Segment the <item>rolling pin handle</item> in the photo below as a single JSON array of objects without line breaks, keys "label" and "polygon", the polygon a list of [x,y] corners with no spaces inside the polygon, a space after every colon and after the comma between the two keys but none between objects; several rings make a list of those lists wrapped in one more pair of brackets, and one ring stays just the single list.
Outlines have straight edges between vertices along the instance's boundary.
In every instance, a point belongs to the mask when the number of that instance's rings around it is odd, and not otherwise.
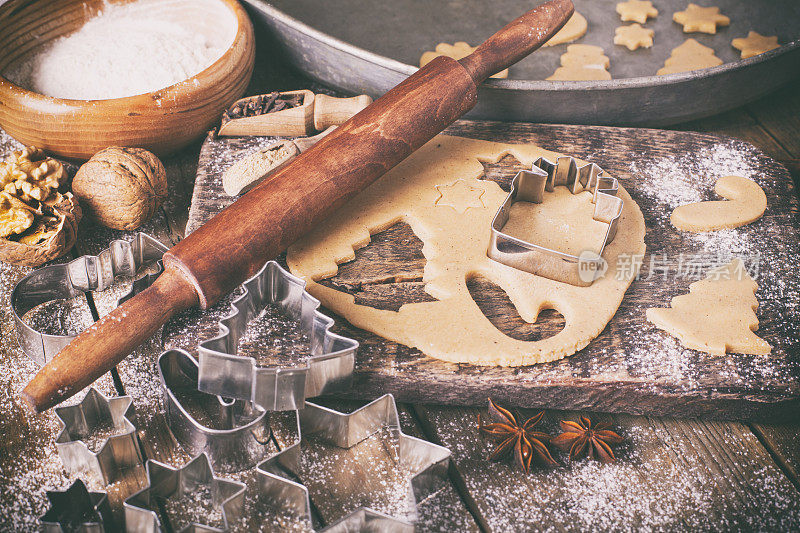
[{"label": "rolling pin handle", "polygon": [[322,131],[327,129],[331,126],[337,126],[342,124],[372,103],[372,98],[367,95],[361,95],[349,98],[339,98],[333,97],[323,94],[315,94],[313,118],[314,122],[314,128],[318,131]]},{"label": "rolling pin handle", "polygon": [[550,0],[514,20],[477,47],[472,53],[459,61],[470,74],[477,86],[491,76],[509,67],[540,47],[562,28],[575,11],[571,0]]}]

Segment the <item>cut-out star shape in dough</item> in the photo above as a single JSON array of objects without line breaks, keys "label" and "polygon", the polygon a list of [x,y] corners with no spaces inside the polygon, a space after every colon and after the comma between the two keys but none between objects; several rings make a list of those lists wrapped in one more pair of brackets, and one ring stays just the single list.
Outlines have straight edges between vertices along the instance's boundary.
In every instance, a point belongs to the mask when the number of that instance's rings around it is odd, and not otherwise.
[{"label": "cut-out star shape in dough", "polygon": [[754,293],[758,286],[750,276],[740,259],[735,258],[732,262],[711,271],[706,279],[689,284],[689,293],[672,298],[670,308],[649,308],[646,313],[647,319],[657,327],[677,337],[684,347],[716,355],[723,355],[727,352],[760,355],[771,353],[771,346],[755,334],[759,324],[755,311],[759,305]]},{"label": "cut-out star shape in dough", "polygon": [[741,51],[741,58],[744,59],[755,56],[776,48],[780,47],[777,36],[765,36],[753,31],[749,31],[747,38],[736,38],[732,40],[732,46]]},{"label": "cut-out star shape in dough", "polygon": [[632,51],[642,47],[650,48],[653,44],[654,30],[643,28],[639,23],[635,23],[628,26],[623,26],[616,28],[613,42],[618,45],[625,46]]},{"label": "cut-out star shape in dough", "polygon": [[440,195],[434,204],[437,206],[447,206],[453,208],[456,212],[464,214],[470,208],[486,208],[481,198],[484,193],[483,189],[469,186],[462,178],[449,185],[435,186]]},{"label": "cut-out star shape in dough", "polygon": [[628,0],[630,1],[618,3],[616,7],[616,11],[620,16],[622,21],[630,21],[644,24],[648,17],[655,18],[658,14],[658,10],[654,8],[651,1],[643,0]]},{"label": "cut-out star shape in dough", "polygon": [[737,176],[726,176],[716,181],[715,192],[727,200],[698,202],[676,207],[671,216],[671,222],[678,229],[695,232],[705,232],[737,227],[748,224],[760,218],[766,210],[767,204],[767,198],[762,188],[752,180]]},{"label": "cut-out star shape in dough", "polygon": [[718,26],[728,26],[730,22],[729,16],[721,15],[719,7],[701,7],[695,4],[689,3],[685,11],[676,12],[673,16],[673,20],[682,25],[684,33],[699,32],[711,34],[715,34]]}]

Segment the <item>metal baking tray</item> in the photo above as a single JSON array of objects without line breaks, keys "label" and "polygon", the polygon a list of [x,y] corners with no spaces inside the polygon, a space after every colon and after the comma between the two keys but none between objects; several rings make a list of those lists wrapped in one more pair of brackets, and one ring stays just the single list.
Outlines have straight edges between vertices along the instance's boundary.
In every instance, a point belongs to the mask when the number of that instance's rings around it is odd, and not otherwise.
[{"label": "metal baking tray", "polygon": [[[717,5],[732,23],[713,35],[697,33],[683,34],[681,26],[671,20],[673,12],[683,10],[690,0],[655,0],[659,15],[644,26],[656,30],[654,47],[631,52],[612,43],[615,27],[623,25],[615,11],[616,0],[574,0],[577,9],[590,22],[587,34],[574,42],[602,46],[611,61],[612,81],[572,82],[543,81],[555,71],[566,44],[543,48],[510,68],[509,80],[489,80],[479,88],[478,106],[467,115],[472,118],[560,123],[641,126],[662,126],[716,114],[760,97],[797,78],[800,71],[800,3],[796,0],[694,0],[702,6]],[[313,79],[343,91],[380,96],[415,71],[420,55],[440,42],[467,41],[474,46],[537,2],[529,0],[393,0],[386,2],[359,0],[245,0],[263,43]],[[725,63],[717,67],[685,73],[654,76],[674,48],[690,36],[713,49]],[[730,44],[733,38],[746,36],[751,29],[765,35],[777,35],[783,47],[742,61]]]}]

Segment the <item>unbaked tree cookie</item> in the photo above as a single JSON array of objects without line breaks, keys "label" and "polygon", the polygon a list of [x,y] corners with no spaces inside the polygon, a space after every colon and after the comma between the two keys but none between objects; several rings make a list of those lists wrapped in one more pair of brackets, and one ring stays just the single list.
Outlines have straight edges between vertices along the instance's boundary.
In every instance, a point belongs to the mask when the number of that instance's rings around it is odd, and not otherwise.
[{"label": "unbaked tree cookie", "polygon": [[732,46],[741,51],[741,58],[744,59],[755,56],[776,48],[780,47],[777,36],[765,36],[753,31],[749,31],[747,38],[736,38],[732,40]]},{"label": "unbaked tree cookie", "polygon": [[[453,44],[445,43],[436,44],[435,51],[427,51],[423,53],[420,59],[420,69],[437,57],[442,56],[446,56],[458,60],[470,55],[476,48],[463,41],[460,41]],[[505,69],[491,76],[491,78],[508,78],[508,69]]]},{"label": "unbaked tree cookie", "polygon": [[688,348],[716,355],[723,355],[727,352],[760,355],[771,353],[771,346],[755,334],[759,324],[755,311],[759,305],[755,293],[758,286],[747,271],[741,259],[735,258],[731,263],[712,270],[706,279],[689,284],[690,293],[674,297],[671,301],[671,308],[651,308],[646,311],[646,318],[657,327],[678,338],[682,345]]},{"label": "unbaked tree cookie", "polygon": [[658,10],[653,5],[651,1],[645,0],[630,0],[616,4],[616,10],[623,22],[629,21],[644,24],[648,18],[655,18],[658,14]]},{"label": "unbaked tree cookie", "polygon": [[574,41],[587,33],[588,23],[585,17],[577,11],[575,11],[562,28],[549,40],[542,46],[553,46]]},{"label": "unbaked tree cookie", "polygon": [[690,3],[685,11],[677,12],[673,14],[673,20],[683,26],[684,33],[699,32],[711,34],[715,34],[718,26],[728,26],[730,22],[730,18],[720,13],[720,8],[716,7],[703,7]]},{"label": "unbaked tree cookie", "polygon": [[604,53],[603,49],[597,46],[581,44],[575,44],[567,46],[567,52],[560,57],[561,66],[546,80],[557,81],[611,80],[611,76],[607,69],[610,65],[609,59]]},{"label": "unbaked tree cookie", "polygon": [[[541,156],[554,161],[560,155],[531,144],[512,144],[438,135],[331,215],[287,250],[287,263],[293,273],[307,281],[307,290],[332,311],[358,327],[422,351],[426,355],[447,361],[483,365],[519,366],[556,360],[577,352],[602,332],[615,313],[636,274],[626,272],[621,277],[612,271],[586,287],[576,286],[521,271],[487,258],[491,220],[508,195],[496,182],[484,178],[484,162],[496,162],[510,154],[528,168]],[[368,245],[372,236],[400,221],[407,223],[422,241],[426,262],[423,275],[424,291],[436,301],[406,303],[397,310],[380,309],[356,303],[355,296],[319,282],[337,274],[339,265],[355,258],[355,249]],[[594,229],[592,193],[587,190],[574,194],[564,186],[555,186],[536,207],[537,220],[529,221],[524,236],[538,242],[547,239],[562,250],[593,233],[603,240],[605,234]],[[523,320],[533,324],[542,310],[555,308],[567,322],[559,333],[535,341],[514,339],[495,327],[472,298],[467,282],[480,276],[503,288]],[[639,207],[621,185],[618,194],[624,203],[615,239],[604,248],[603,255],[609,265],[618,265],[627,258],[644,253],[645,222]]]},{"label": "unbaked tree cookie", "polygon": [[671,223],[680,230],[696,232],[703,232],[734,228],[748,224],[760,218],[766,210],[767,204],[767,198],[762,188],[752,180],[738,176],[725,176],[716,181],[715,192],[727,200],[697,202],[677,207],[671,215]]},{"label": "unbaked tree cookie", "polygon": [[665,66],[657,71],[657,75],[663,75],[702,69],[720,65],[724,62],[715,55],[714,50],[701,44],[693,39],[690,38],[673,50],[670,57],[665,62]]},{"label": "unbaked tree cookie", "polygon": [[614,44],[624,46],[633,51],[641,47],[647,48],[652,47],[653,43],[654,30],[645,28],[637,23],[631,25],[618,27],[615,31]]}]

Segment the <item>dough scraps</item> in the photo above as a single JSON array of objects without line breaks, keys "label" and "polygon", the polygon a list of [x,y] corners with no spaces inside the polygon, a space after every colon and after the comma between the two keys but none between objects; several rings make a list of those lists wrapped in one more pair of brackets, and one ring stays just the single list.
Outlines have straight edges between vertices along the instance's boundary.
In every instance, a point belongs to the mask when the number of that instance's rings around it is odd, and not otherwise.
[{"label": "dough scraps", "polygon": [[606,70],[610,65],[610,61],[601,47],[582,44],[572,44],[567,47],[567,52],[563,54],[560,59],[561,66],[546,80],[567,81],[594,80],[610,80],[612,75]]},{"label": "dough scraps", "polygon": [[672,298],[670,308],[651,308],[646,311],[647,319],[657,327],[677,337],[684,347],[716,355],[723,355],[727,352],[760,355],[771,353],[771,345],[753,333],[758,329],[758,320],[755,311],[759,305],[754,293],[758,286],[749,274],[740,258],[734,258],[731,263],[712,270],[707,278],[690,284],[689,293]]},{"label": "dough scraps", "polygon": [[764,36],[753,31],[749,31],[747,38],[736,38],[732,40],[732,46],[741,51],[741,58],[744,59],[755,56],[776,48],[781,47],[776,36]]},{"label": "dough scraps", "polygon": [[565,24],[551,39],[545,42],[543,46],[553,46],[574,41],[584,35],[587,31],[588,23],[585,17],[578,12],[576,10]]},{"label": "dough scraps", "polygon": [[626,46],[629,50],[633,51],[641,47],[647,48],[652,47],[653,43],[654,30],[643,28],[639,23],[635,23],[628,26],[621,26],[615,29],[614,44],[619,45]]},{"label": "dough scraps", "polygon": [[752,180],[737,176],[726,176],[719,179],[715,184],[715,192],[727,200],[697,202],[677,207],[671,215],[671,223],[680,230],[696,232],[713,231],[730,228],[734,228],[748,224],[760,218],[766,210],[767,204],[767,198],[762,188]]},{"label": "dough scraps", "polygon": [[654,8],[651,1],[643,0],[629,0],[626,2],[621,2],[616,5],[616,10],[623,22],[629,21],[644,24],[649,17],[655,18],[658,14],[658,10]]},{"label": "dough scraps", "polygon": [[674,49],[662,68],[657,71],[657,75],[663,75],[702,69],[720,65],[724,62],[716,56],[713,49],[705,46],[696,41],[695,39],[690,38]]},{"label": "dough scraps", "polygon": [[[327,307],[354,325],[446,361],[484,365],[519,366],[556,360],[570,355],[584,347],[601,332],[614,315],[635,273],[618,276],[614,268],[628,254],[644,254],[645,223],[641,210],[623,187],[618,191],[625,204],[615,239],[605,248],[604,257],[611,266],[608,274],[587,287],[574,286],[520,271],[491,260],[487,256],[492,218],[508,194],[495,182],[481,179],[484,171],[481,161],[495,162],[510,154],[529,167],[539,156],[555,158],[559,155],[530,144],[510,144],[439,135],[350,201],[288,250],[287,263],[293,273],[308,281],[307,289]],[[355,259],[355,249],[368,245],[371,236],[403,220],[423,242],[425,291],[438,301],[403,304],[397,312],[356,304],[353,296],[316,282],[336,275],[339,264]],[[566,326],[558,334],[536,341],[515,340],[498,330],[485,316],[470,295],[466,281],[483,276],[504,289],[524,321],[534,323],[542,309],[554,308],[565,317]],[[582,214],[590,232],[592,219],[591,194],[587,191],[573,195],[561,185],[535,206],[553,221],[566,220],[573,212]],[[557,231],[571,237],[585,232],[562,221],[563,227],[532,228],[542,235]],[[568,202],[569,211],[552,209]]]},{"label": "dough scraps", "polygon": [[701,7],[693,3],[689,3],[687,9],[673,14],[673,20],[683,26],[683,33],[698,32],[712,34],[716,34],[717,26],[728,26],[730,22],[730,18],[720,13],[720,8],[716,7]]},{"label": "dough scraps", "polygon": [[[436,44],[435,51],[427,51],[423,53],[420,59],[420,68],[424,66],[439,56],[446,56],[458,60],[465,57],[473,52],[476,49],[464,41],[460,41],[453,44],[445,43]],[[491,78],[508,78],[508,69],[505,69],[491,76]]]}]

